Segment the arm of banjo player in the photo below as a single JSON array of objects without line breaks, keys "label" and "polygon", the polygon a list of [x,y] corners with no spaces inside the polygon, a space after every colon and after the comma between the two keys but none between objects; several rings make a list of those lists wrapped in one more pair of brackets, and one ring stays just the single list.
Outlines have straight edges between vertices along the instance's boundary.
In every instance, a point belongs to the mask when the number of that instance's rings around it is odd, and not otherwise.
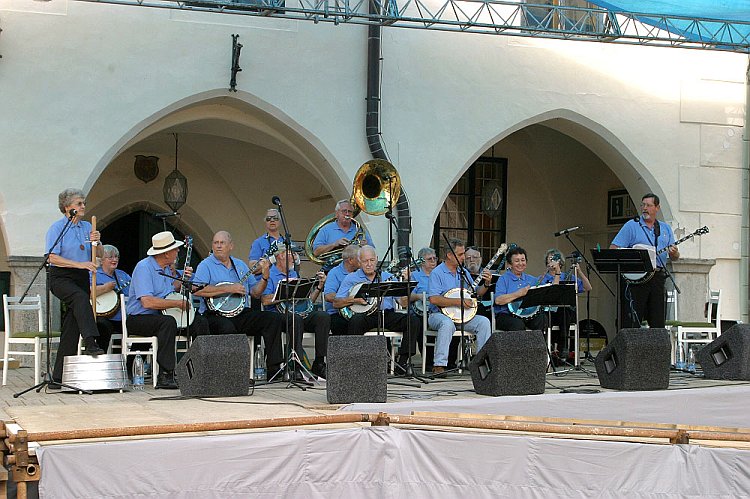
[{"label": "arm of banjo player", "polygon": [[512,293],[495,296],[495,305],[506,305],[519,299],[526,295],[530,287],[528,285]]},{"label": "arm of banjo player", "polygon": [[215,285],[210,285],[205,287],[199,291],[197,291],[193,294],[200,297],[208,298],[228,293],[244,295],[246,292],[245,286],[240,283],[236,283],[219,286]]}]

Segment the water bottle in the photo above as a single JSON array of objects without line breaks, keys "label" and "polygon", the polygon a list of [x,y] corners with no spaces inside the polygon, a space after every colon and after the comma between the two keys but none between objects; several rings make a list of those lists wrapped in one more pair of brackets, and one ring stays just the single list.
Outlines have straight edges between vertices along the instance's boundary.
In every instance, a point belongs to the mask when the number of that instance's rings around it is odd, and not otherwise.
[{"label": "water bottle", "polygon": [[133,375],[133,380],[132,384],[134,390],[144,390],[144,362],[139,352],[138,352],[135,357],[132,369]]},{"label": "water bottle", "polygon": [[677,352],[677,356],[675,364],[675,368],[678,370],[685,370],[686,366],[684,351],[682,347],[678,345]]},{"label": "water bottle", "polygon": [[256,349],[254,363],[254,376],[253,376],[255,380],[266,380],[266,371],[265,358],[263,348],[260,344]]},{"label": "water bottle", "polygon": [[687,367],[688,372],[695,374],[696,370],[695,352],[695,348],[689,348],[688,354]]}]

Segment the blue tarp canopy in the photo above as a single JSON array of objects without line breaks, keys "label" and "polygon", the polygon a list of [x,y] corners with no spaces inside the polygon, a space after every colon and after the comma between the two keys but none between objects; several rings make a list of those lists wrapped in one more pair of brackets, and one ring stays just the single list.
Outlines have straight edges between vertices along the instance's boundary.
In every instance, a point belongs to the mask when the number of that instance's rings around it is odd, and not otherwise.
[{"label": "blue tarp canopy", "polygon": [[[737,42],[750,36],[750,23],[750,11],[750,0],[637,0],[590,0],[591,3],[614,12],[645,14],[637,18],[642,22],[672,32],[694,41],[717,42]],[[658,16],[670,16],[668,22]],[[725,22],[711,22],[711,20],[723,21]],[[678,17],[685,17],[684,21]],[[695,19],[701,20],[698,24]]]}]

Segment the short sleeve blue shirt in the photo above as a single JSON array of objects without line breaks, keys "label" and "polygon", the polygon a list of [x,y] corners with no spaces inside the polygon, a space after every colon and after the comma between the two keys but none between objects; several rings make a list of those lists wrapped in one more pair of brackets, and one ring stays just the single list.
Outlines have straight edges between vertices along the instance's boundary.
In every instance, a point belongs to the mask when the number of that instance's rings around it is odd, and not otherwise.
[{"label": "short sleeve blue shirt", "polygon": [[[349,296],[349,293],[352,287],[360,283],[371,282],[371,279],[367,277],[362,269],[360,269],[347,275],[340,286],[336,296],[338,298],[345,298]],[[394,309],[394,301],[393,297],[385,297],[381,305],[381,309],[386,310]],[[391,279],[392,275],[387,272],[381,272],[381,280],[384,281]]]},{"label": "short sleeve blue shirt", "polygon": [[[458,270],[452,272],[443,262],[432,271],[429,277],[427,295],[428,299],[433,296],[443,295],[449,290],[461,287],[461,278]],[[472,279],[468,270],[464,269],[466,280],[463,286],[468,289]],[[430,312],[436,312],[440,309],[434,305],[430,304]]]},{"label": "short sleeve blue shirt", "polygon": [[[540,285],[548,284],[553,283],[554,279],[553,275],[547,273],[543,277],[540,283]],[[568,273],[562,271],[560,278],[560,284],[569,280],[572,281],[573,277],[568,275]],[[578,293],[583,293],[584,291],[583,283],[581,279],[577,279],[577,287]]]},{"label": "short sleeve blue shirt", "polygon": [[[625,223],[612,242],[613,245],[622,248],[630,248],[637,244],[642,244],[653,247],[655,242],[655,234],[653,229],[649,229],[642,217],[637,221],[631,220]],[[656,240],[657,246],[657,250],[661,250],[675,243],[674,235],[670,226],[663,222],[657,221],[660,227],[660,235]],[[657,256],[657,267],[665,267],[668,257],[667,252]]]},{"label": "short sleeve blue shirt", "polygon": [[410,273],[410,279],[418,283],[412,291],[413,294],[418,294],[427,293],[429,289],[429,275],[425,274],[423,270],[418,270]]},{"label": "short sleeve blue shirt", "polygon": [[[228,268],[212,254],[211,254],[199,264],[194,275],[193,280],[197,283],[202,284],[215,285],[226,282],[237,283],[249,270],[247,264],[240,260],[234,257],[230,257],[235,266]],[[252,286],[257,282],[255,276],[251,275],[245,280],[246,295],[248,295]],[[200,298],[200,304],[199,313],[203,314],[206,310],[205,298]],[[250,297],[248,296],[246,302],[246,308],[250,303]]]},{"label": "short sleeve blue shirt", "polygon": [[[524,273],[520,276],[516,276],[509,268],[505,273],[501,275],[496,284],[495,289],[495,297],[515,292],[520,289],[526,286],[536,286],[539,279],[531,275]],[[494,305],[493,308],[494,313],[510,314],[507,304],[505,305]]]},{"label": "short sleeve blue shirt", "polygon": [[[115,269],[114,275],[110,276],[103,271],[100,266],[97,270],[96,276],[97,278],[97,285],[102,285],[111,282],[116,282],[116,292],[118,289],[120,294],[128,295],[131,278],[127,273],[119,269]],[[117,321],[123,320],[121,316],[122,312],[119,308],[115,315],[109,318],[110,320]],[[118,301],[119,299],[119,293],[118,295]]]},{"label": "short sleeve blue shirt", "polygon": [[[286,274],[282,273],[276,265],[271,265],[269,273],[269,278],[265,289],[262,294],[264,296],[276,294],[275,293],[279,283],[287,278]],[[297,272],[293,269],[289,269],[288,278],[293,279],[298,277]],[[276,305],[271,305],[269,306],[264,306],[264,310],[268,310],[272,311],[276,309]]]},{"label": "short sleeve blue shirt", "polygon": [[140,299],[145,296],[150,296],[158,298],[164,298],[169,294],[174,291],[174,280],[160,274],[169,272],[159,266],[156,260],[152,255],[138,262],[134,270],[132,278],[129,288],[127,310],[127,315],[157,315],[162,312],[159,310],[148,309],[142,306]]},{"label": "short sleeve blue shirt", "polygon": [[[92,228],[91,223],[79,219],[78,223],[71,225],[60,241],[49,252],[75,262],[89,262],[92,260],[91,255],[91,243],[88,242]],[[68,220],[68,217],[63,217],[51,225],[46,234],[45,245],[45,250],[50,249],[62,232],[64,227]]]},{"label": "short sleeve blue shirt", "polygon": [[[344,231],[335,220],[334,222],[322,226],[313,242],[313,249],[317,249],[319,246],[331,244],[343,237],[350,239],[354,237],[357,231],[356,226],[352,223],[347,231]],[[374,245],[368,231],[365,230],[365,237],[367,244],[374,247]]]},{"label": "short sleeve blue shirt", "polygon": [[[327,276],[324,287],[324,295],[332,293],[337,293],[345,277],[349,274],[346,270],[342,261],[342,263],[330,270]],[[329,314],[333,315],[339,312],[332,305],[327,303],[326,306],[326,310]]]},{"label": "short sleeve blue shirt", "polygon": [[274,238],[272,237],[267,233],[253,241],[249,254],[248,260],[255,261],[259,260],[266,251],[268,251],[271,246],[272,242],[281,243],[283,242],[283,236],[279,235],[279,238]]}]

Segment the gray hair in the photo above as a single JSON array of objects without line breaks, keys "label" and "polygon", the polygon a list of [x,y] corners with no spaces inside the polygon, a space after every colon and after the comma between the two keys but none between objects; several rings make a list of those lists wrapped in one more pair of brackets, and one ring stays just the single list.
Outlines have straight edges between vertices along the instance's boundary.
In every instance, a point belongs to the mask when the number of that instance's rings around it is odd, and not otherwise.
[{"label": "gray hair", "polygon": [[341,199],[343,200],[339,200],[336,204],[335,209],[337,211],[341,209],[341,205],[345,203],[350,204],[348,205],[353,206],[351,200],[349,199]]},{"label": "gray hair", "polygon": [[371,252],[372,254],[377,256],[374,246],[364,245],[358,249],[358,253],[357,254],[358,258],[362,259],[362,254],[366,252]]},{"label": "gray hair", "polygon": [[118,248],[113,245],[112,245],[107,244],[102,246],[103,252],[103,258],[113,257],[114,256],[119,257],[120,255]]},{"label": "gray hair", "polygon": [[359,251],[359,247],[355,245],[348,245],[343,249],[342,253],[342,257],[344,260],[349,259],[354,257],[358,257]]},{"label": "gray hair", "polygon": [[422,247],[418,252],[418,258],[423,259],[428,256],[437,254],[435,250],[429,247]]},{"label": "gray hair", "polygon": [[80,198],[85,199],[85,195],[82,190],[75,188],[67,188],[61,192],[58,196],[58,204],[60,212],[64,214],[66,213],[65,208],[71,204],[75,198]]}]

